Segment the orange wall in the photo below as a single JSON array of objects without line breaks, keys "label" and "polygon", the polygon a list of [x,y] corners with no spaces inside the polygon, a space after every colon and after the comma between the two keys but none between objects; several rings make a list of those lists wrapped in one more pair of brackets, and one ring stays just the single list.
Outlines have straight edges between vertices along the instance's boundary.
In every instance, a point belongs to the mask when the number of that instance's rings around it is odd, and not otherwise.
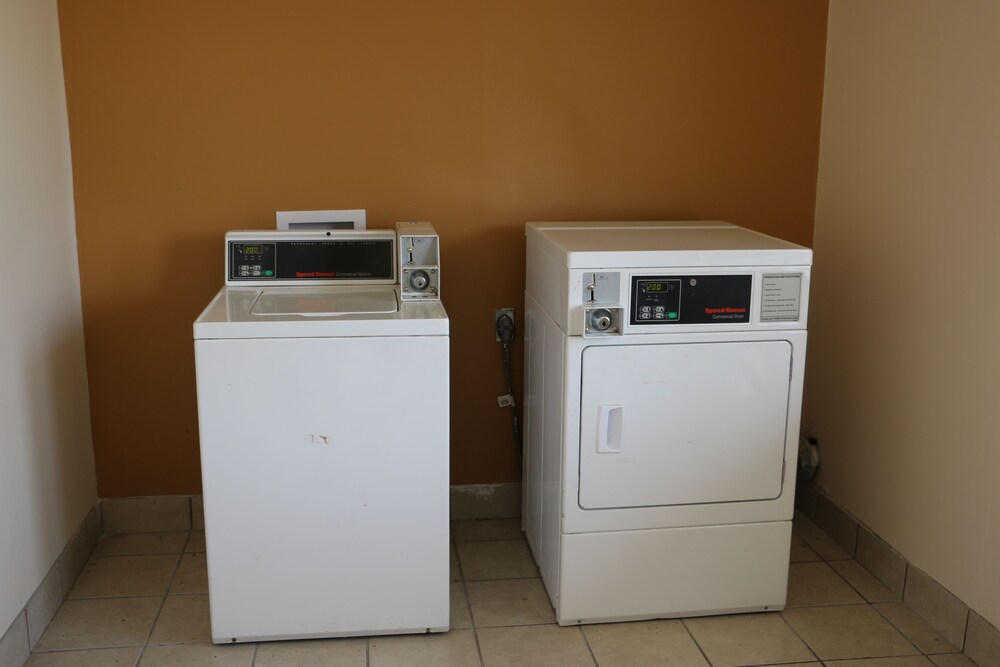
[{"label": "orange wall", "polygon": [[507,412],[496,407],[504,382],[492,327],[494,307],[523,304],[523,222],[540,219],[724,219],[806,244],[812,239],[827,3],[789,1],[456,1],[448,2],[298,0],[279,2],[63,0],[59,3],[72,149],[87,353],[99,490],[101,497],[197,492],[200,487],[191,323],[222,282],[222,234],[232,228],[273,228],[273,212],[280,209],[367,208],[370,227],[389,227],[397,220],[431,220],[442,238],[444,302],[452,318],[452,482],[458,484],[516,480]]}]

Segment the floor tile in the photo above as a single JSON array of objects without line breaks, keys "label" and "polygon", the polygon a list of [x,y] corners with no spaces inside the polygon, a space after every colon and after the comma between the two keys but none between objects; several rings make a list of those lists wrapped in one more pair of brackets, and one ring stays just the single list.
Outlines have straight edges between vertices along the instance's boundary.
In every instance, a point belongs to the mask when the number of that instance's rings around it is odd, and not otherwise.
[{"label": "floor tile", "polygon": [[850,555],[831,538],[808,519],[797,513],[793,523],[793,538],[796,534],[802,539],[820,556],[825,560],[849,559]]},{"label": "floor tile", "polygon": [[66,600],[35,647],[37,651],[72,649],[135,646],[143,644],[151,629],[162,601],[162,597],[134,597],[130,598]]},{"label": "floor tile", "polygon": [[819,561],[822,559],[806,542],[800,535],[793,533],[791,540],[790,556],[789,563]]},{"label": "floor tile", "polygon": [[781,614],[821,660],[901,656],[918,654],[918,650],[873,609],[865,604],[851,606],[807,607],[786,610]]},{"label": "floor tile", "polygon": [[515,519],[493,519],[452,521],[452,531],[456,542],[491,540],[522,539],[523,535],[521,529],[521,518]]},{"label": "floor tile", "polygon": [[777,613],[747,614],[689,619],[685,619],[684,623],[713,666],[718,667],[734,667],[740,665],[757,665],[790,662],[807,662],[816,659],[813,654],[794,633]]},{"label": "floor tile", "polygon": [[369,640],[369,667],[480,667],[480,660],[474,631],[470,629],[433,634],[374,637]]},{"label": "floor tile", "polygon": [[139,667],[250,667],[253,656],[253,644],[245,644],[217,646],[212,644],[186,644],[169,646],[147,646],[139,663]]},{"label": "floor tile", "polygon": [[183,550],[189,534],[187,531],[171,531],[173,532],[119,534],[105,536],[98,544],[94,551],[94,556],[167,554],[179,553]]},{"label": "floor tile", "polygon": [[600,667],[707,667],[708,663],[681,621],[677,620],[620,623],[581,626],[587,641]]},{"label": "floor tile", "polygon": [[539,575],[525,539],[457,543],[456,548],[465,581],[500,579],[514,579],[535,577]]},{"label": "floor tile", "polygon": [[203,643],[212,642],[209,607],[209,599],[207,595],[185,595],[183,596],[168,596],[164,603],[149,640],[150,644]]},{"label": "floor tile", "polygon": [[888,602],[898,600],[897,596],[885,586],[861,564],[854,560],[829,561],[829,565],[869,602]]},{"label": "floor tile", "polygon": [[170,595],[178,595],[208,592],[208,580],[206,554],[202,553],[185,553],[182,557],[169,592]]},{"label": "floor tile", "polygon": [[939,667],[976,667],[975,663],[964,654],[941,654],[937,655],[932,655],[928,656],[933,663]]},{"label": "floor tile", "polygon": [[893,657],[873,658],[829,661],[825,663],[828,667],[933,667],[933,663],[927,658],[923,656],[906,656],[902,657]]},{"label": "floor tile", "polygon": [[792,563],[789,567],[789,578],[787,607],[827,605],[859,604],[864,602],[863,598],[825,562],[808,562],[806,563]]},{"label": "floor tile", "polygon": [[891,602],[873,605],[875,609],[880,613],[898,630],[924,653],[956,653],[960,651],[912,610],[899,602]]},{"label": "floor tile", "polygon": [[474,581],[466,583],[474,625],[479,628],[486,627],[543,624],[555,622],[554,612],[541,579],[529,579],[486,581]]},{"label": "floor tile", "polygon": [[196,530],[191,532],[190,537],[184,551],[187,553],[202,553],[206,552],[206,540],[204,530]]},{"label": "floor tile", "polygon": [[593,667],[594,663],[579,627],[561,627],[554,625],[527,627],[493,628],[479,630],[478,634],[484,667]]},{"label": "floor tile", "polygon": [[367,639],[348,638],[344,639],[315,640],[284,642],[271,642],[258,644],[254,667],[366,667]]},{"label": "floor tile", "polygon": [[465,589],[465,585],[461,582],[452,582],[450,594],[450,627],[452,630],[469,628],[473,627],[470,609]]},{"label": "floor tile", "polygon": [[141,647],[132,647],[130,648],[102,649],[95,649],[76,651],[64,651],[32,654],[23,667],[134,667],[139,657]]},{"label": "floor tile", "polygon": [[160,555],[110,556],[98,556],[90,559],[71,590],[68,597],[73,599],[84,598],[160,595],[165,593],[178,562],[178,554]]}]

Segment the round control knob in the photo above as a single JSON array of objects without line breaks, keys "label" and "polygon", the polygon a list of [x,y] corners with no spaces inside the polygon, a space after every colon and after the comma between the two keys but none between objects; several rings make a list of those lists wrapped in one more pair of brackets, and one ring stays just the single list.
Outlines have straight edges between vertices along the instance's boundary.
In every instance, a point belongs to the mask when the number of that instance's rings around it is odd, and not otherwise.
[{"label": "round control knob", "polygon": [[599,331],[606,331],[610,329],[613,321],[611,312],[607,309],[601,308],[590,311],[589,318],[589,323],[592,330]]},{"label": "round control knob", "polygon": [[421,291],[425,290],[428,286],[430,282],[427,272],[422,270],[416,270],[409,277],[409,284],[414,290]]}]

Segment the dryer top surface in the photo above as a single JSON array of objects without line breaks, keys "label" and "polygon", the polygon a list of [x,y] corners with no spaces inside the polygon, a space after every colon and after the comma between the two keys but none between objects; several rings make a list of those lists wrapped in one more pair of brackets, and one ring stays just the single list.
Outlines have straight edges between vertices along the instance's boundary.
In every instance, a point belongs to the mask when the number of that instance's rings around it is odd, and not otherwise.
[{"label": "dryer top surface", "polygon": [[812,264],[812,251],[807,248],[728,223],[715,221],[645,221],[641,222],[545,222],[527,223],[526,232],[529,242],[536,242],[568,268],[740,266],[807,266]]}]

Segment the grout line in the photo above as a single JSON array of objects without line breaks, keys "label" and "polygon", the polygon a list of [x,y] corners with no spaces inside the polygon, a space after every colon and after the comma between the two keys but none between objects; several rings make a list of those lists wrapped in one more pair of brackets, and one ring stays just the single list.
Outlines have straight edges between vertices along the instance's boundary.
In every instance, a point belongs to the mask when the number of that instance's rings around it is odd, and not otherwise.
[{"label": "grout line", "polygon": [[900,593],[899,601],[905,603],[906,592],[908,586],[909,572],[910,564],[908,560],[904,558],[903,577],[903,584],[902,589]]},{"label": "grout line", "polygon": [[599,667],[598,661],[587,636],[583,628],[583,624],[577,626],[584,641],[588,651],[591,657],[595,667]]},{"label": "grout line", "polygon": [[[916,645],[915,641],[910,638],[904,631],[904,630],[895,623],[874,604],[871,604],[872,609],[890,625],[894,629],[898,632],[901,637],[917,650],[920,655],[926,655],[925,651]],[[941,635],[943,639],[948,640]]]},{"label": "grout line", "polygon": [[968,639],[969,627],[973,610],[967,606],[966,609],[966,614],[965,625],[962,638],[962,646],[957,647],[963,654],[968,643]]},{"label": "grout line", "polygon": [[179,569],[180,559],[178,561],[170,578],[153,622],[144,640],[140,654],[139,661],[141,662],[143,656],[159,620],[168,597],[169,592],[176,578]]},{"label": "grout line", "polygon": [[480,667],[485,667],[485,660],[483,654],[478,632],[479,628],[474,615],[468,589],[467,582],[458,553],[457,543],[454,539],[454,532],[453,527],[450,523],[449,528],[450,541],[449,544],[449,560],[453,550],[459,571],[460,578],[459,582],[462,588],[466,605],[468,609],[478,656]]},{"label": "grout line", "polygon": [[680,617],[681,624],[707,664],[712,665],[711,661],[708,657],[704,649],[695,637],[693,633],[686,623],[686,619]]},{"label": "grout line", "polygon": [[[859,588],[855,586],[835,568],[833,567],[827,562],[827,567],[842,581],[862,599],[867,604],[872,604]],[[856,562],[856,560],[852,559]]]},{"label": "grout line", "polygon": [[256,641],[253,646],[250,663],[250,667],[255,667],[256,663],[257,653],[259,645]]},{"label": "grout line", "polygon": [[365,637],[365,663],[366,667],[370,667],[370,637]]},{"label": "grout line", "polygon": [[779,612],[775,612],[796,637],[803,644],[817,662],[824,664],[820,659],[813,648],[809,644],[791,624],[784,615],[784,610]]}]

